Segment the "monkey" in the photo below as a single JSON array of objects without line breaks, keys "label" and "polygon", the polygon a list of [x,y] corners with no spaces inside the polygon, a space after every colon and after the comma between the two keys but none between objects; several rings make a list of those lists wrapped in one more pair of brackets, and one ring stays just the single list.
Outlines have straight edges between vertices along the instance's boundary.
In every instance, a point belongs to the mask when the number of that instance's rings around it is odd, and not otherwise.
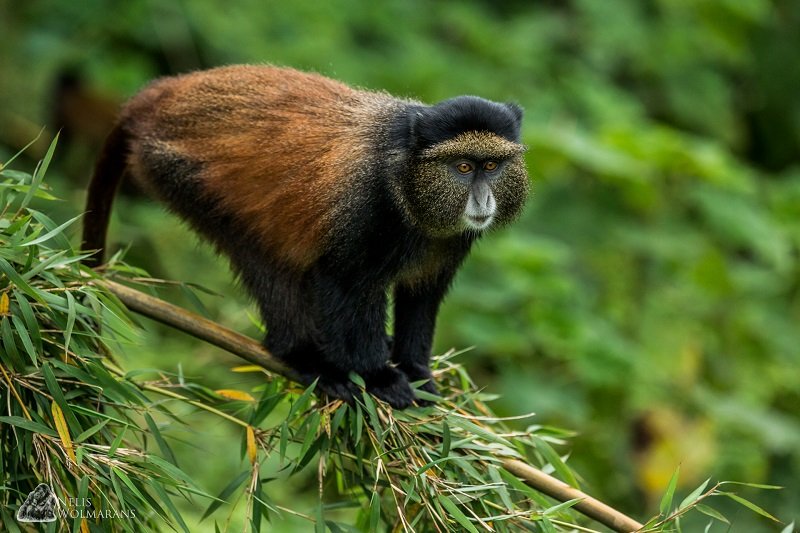
[{"label": "monkey", "polygon": [[[264,64],[220,67],[154,80],[124,105],[97,162],[88,189],[82,249],[97,252],[87,261],[90,266],[101,265],[112,201],[120,180],[126,175],[226,255],[237,278],[256,303],[268,331],[262,343],[269,352],[296,371],[306,385],[317,381],[315,392],[351,402],[359,390],[350,378],[351,371],[361,376],[369,393],[399,410],[419,401],[410,383],[437,395],[429,364],[438,308],[474,242],[490,230],[508,225],[518,217],[528,196],[529,182],[520,135],[523,110],[518,104],[493,102],[476,96],[459,96],[431,105],[381,92],[357,89],[318,74]],[[394,305],[393,337],[386,334],[389,299]]]}]

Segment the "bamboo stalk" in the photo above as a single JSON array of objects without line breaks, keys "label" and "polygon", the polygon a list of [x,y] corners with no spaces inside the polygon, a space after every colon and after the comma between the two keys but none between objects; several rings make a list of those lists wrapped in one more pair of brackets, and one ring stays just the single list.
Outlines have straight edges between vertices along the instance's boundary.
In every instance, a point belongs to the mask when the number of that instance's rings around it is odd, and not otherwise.
[{"label": "bamboo stalk", "polygon": [[[121,300],[129,309],[217,346],[249,362],[260,366],[270,371],[297,382],[297,374],[273,356],[258,342],[194,313],[177,306],[115,282],[104,280],[97,283],[107,288]],[[514,459],[505,459],[502,464],[508,472],[518,477],[531,487],[561,502],[578,498],[582,501],[575,505],[574,509],[589,517],[618,532],[628,533],[642,529],[643,525],[613,508],[528,464]]]}]

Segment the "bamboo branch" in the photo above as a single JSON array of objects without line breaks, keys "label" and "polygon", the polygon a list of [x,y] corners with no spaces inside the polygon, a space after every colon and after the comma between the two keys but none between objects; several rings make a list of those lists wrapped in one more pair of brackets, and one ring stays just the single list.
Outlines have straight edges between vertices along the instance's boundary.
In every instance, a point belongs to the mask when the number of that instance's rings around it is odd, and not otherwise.
[{"label": "bamboo branch", "polygon": [[[295,381],[299,378],[296,373],[273,356],[258,342],[196,314],[174,305],[112,281],[105,280],[98,283],[106,287],[120,299],[129,309],[206,341],[265,369]],[[561,502],[578,498],[582,501],[575,505],[574,509],[616,531],[628,533],[642,529],[643,525],[609,506],[526,463],[513,459],[505,459],[502,464],[507,471],[523,480],[529,486]]]}]

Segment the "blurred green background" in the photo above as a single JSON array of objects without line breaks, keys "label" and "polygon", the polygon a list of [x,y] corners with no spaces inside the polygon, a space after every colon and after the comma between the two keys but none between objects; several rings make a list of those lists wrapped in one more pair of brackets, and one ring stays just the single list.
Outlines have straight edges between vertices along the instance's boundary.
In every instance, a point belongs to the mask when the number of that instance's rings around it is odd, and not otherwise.
[{"label": "blurred green background", "polygon": [[[657,512],[658,500],[678,464],[684,494],[708,477],[784,485],[784,491],[745,494],[787,522],[800,519],[800,101],[800,3],[793,0],[491,1],[427,2],[419,0],[315,2],[217,1],[0,1],[0,161],[20,149],[46,125],[46,138],[63,131],[49,183],[64,202],[52,216],[62,220],[80,211],[92,162],[119,104],[153,77],[229,63],[276,63],[319,72],[351,84],[432,102],[465,93],[518,102],[525,108],[524,134],[534,193],[520,223],[483,240],[462,270],[438,320],[437,349],[474,346],[462,359],[480,385],[501,396],[495,407],[504,415],[535,411],[534,422],[575,430],[569,463],[584,477],[586,490],[641,519]],[[226,265],[174,218],[128,189],[116,207],[110,240],[129,248],[126,258],[155,276],[199,283],[225,296],[202,298],[213,318],[256,336],[250,304],[232,281]],[[126,366],[177,369],[213,388],[247,388],[256,382],[229,371],[234,359],[180,334],[149,326],[141,345],[127,347]],[[239,466],[238,442],[229,428],[207,427],[199,414],[194,435],[182,435],[181,456],[211,493],[219,492]],[[738,531],[774,531],[767,522],[720,501]],[[307,484],[275,485],[278,500],[314,502],[313,475]],[[28,165],[40,157],[48,139],[43,139],[28,152]],[[198,305],[176,290],[166,295],[184,305]],[[697,531],[706,521],[695,519],[685,531]]]}]

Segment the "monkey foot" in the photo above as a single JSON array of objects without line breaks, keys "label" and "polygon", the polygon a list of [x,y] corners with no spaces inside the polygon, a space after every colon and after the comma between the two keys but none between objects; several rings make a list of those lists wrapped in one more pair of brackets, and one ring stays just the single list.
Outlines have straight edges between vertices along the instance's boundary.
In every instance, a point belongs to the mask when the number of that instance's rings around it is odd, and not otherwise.
[{"label": "monkey foot", "polygon": [[[438,396],[440,395],[436,386],[432,375],[427,365],[407,364],[399,364],[398,369],[404,373],[409,382],[415,382],[428,380],[418,386],[419,390]],[[417,398],[415,403],[420,406],[430,406],[433,402],[429,400],[425,400]]]},{"label": "monkey foot", "polygon": [[366,379],[367,391],[383,401],[390,404],[394,409],[404,409],[410,406],[416,399],[413,391],[404,373],[390,366],[385,366],[378,371],[369,375]]}]

